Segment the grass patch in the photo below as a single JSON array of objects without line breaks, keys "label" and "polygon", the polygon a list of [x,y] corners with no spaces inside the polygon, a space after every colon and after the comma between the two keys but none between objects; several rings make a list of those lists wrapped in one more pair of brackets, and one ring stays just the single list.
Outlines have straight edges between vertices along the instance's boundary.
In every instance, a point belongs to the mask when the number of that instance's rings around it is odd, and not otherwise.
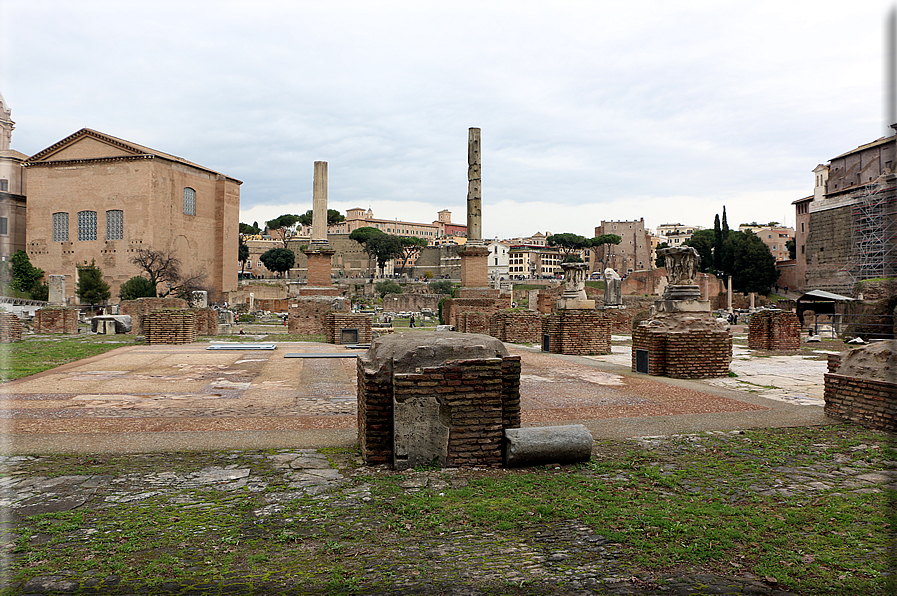
[{"label": "grass patch", "polygon": [[23,337],[23,341],[7,344],[0,344],[0,380],[7,381],[29,376],[65,364],[107,352],[121,347],[142,344],[144,339],[125,334],[112,336],[102,335],[37,335]]}]

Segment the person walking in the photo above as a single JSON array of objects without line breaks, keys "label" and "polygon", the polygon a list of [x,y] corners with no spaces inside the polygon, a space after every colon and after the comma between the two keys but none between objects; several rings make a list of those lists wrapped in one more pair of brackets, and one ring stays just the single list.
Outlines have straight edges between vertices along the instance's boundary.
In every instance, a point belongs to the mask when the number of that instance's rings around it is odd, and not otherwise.
[{"label": "person walking", "polygon": [[411,315],[409,324],[410,328],[414,328],[415,326],[415,320],[414,315]]}]

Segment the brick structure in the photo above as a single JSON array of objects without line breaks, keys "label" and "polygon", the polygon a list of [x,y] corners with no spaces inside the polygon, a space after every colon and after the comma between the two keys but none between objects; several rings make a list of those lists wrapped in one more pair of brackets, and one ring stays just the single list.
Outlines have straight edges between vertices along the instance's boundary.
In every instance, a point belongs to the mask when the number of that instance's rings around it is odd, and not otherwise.
[{"label": "brick structure", "polygon": [[288,333],[306,335],[322,335],[326,334],[325,323],[325,316],[332,311],[348,312],[350,305],[348,301],[337,297],[325,296],[303,296],[292,300],[289,307],[288,324]]},{"label": "brick structure", "polygon": [[801,325],[796,313],[787,311],[757,311],[751,315],[748,330],[748,348],[755,349],[781,351],[793,351],[800,349],[800,331]]},{"label": "brick structure", "polygon": [[214,336],[218,335],[218,312],[213,309],[207,308],[202,309],[193,309],[194,316],[196,324],[196,336]]},{"label": "brick structure", "polygon": [[722,329],[702,328],[673,330],[663,327],[653,327],[643,324],[633,329],[632,342],[632,371],[640,372],[637,361],[639,351],[647,351],[648,361],[647,375],[656,376],[664,376],[672,378],[701,379],[727,376],[732,355],[732,339],[728,331]]},{"label": "brick structure", "polygon": [[78,309],[58,307],[49,307],[36,310],[33,321],[33,329],[35,334],[78,334],[79,313]]},{"label": "brick structure", "polygon": [[20,318],[13,313],[5,312],[0,312],[0,343],[9,343],[21,341],[22,337],[23,327]]},{"label": "brick structure", "polygon": [[490,315],[485,312],[471,311],[469,312],[463,312],[458,315],[456,319],[456,331],[464,333],[484,334],[488,334],[490,327]]},{"label": "brick structure", "polygon": [[192,343],[196,338],[196,322],[194,312],[188,309],[160,309],[152,312],[145,316],[143,320],[145,339],[146,343],[150,345],[167,344],[176,345]]},{"label": "brick structure", "polygon": [[468,288],[488,287],[488,258],[489,252],[487,248],[480,246],[466,246],[458,252],[461,259],[461,277],[463,287]]},{"label": "brick structure", "polygon": [[897,378],[894,373],[897,368],[897,339],[872,344],[851,351],[843,355],[829,355],[824,391],[825,405],[824,412],[828,416],[857,423],[865,427],[892,432],[897,431]]},{"label": "brick structure", "polygon": [[308,286],[317,288],[330,287],[332,283],[331,272],[331,262],[335,251],[331,250],[324,250],[312,249],[305,252],[307,263]]},{"label": "brick structure", "polygon": [[[395,336],[378,339],[372,348],[358,359],[358,428],[362,454],[367,465],[388,463],[400,470],[436,460],[443,466],[502,466],[503,429],[520,427],[520,357],[508,355],[501,343],[487,336],[440,333],[428,338],[405,339]],[[461,359],[444,359],[451,354],[466,354],[477,357]]]},{"label": "brick structure", "polygon": [[176,308],[181,309],[187,308],[187,303],[184,299],[165,297],[166,298],[152,297],[123,301],[120,304],[120,314],[125,315],[130,315],[132,324],[130,334],[135,335],[144,335],[143,322],[144,317],[155,310]]},{"label": "brick structure", "polygon": [[341,345],[346,344],[369,344],[372,340],[372,319],[370,315],[347,312],[338,312],[330,311],[324,315],[324,326],[326,341],[330,343]]},{"label": "brick structure", "polygon": [[27,251],[32,264],[50,275],[65,275],[70,304],[76,301],[77,265],[94,260],[111,288],[112,296],[119,295],[120,284],[143,272],[131,260],[139,249],[172,250],[184,272],[206,272],[206,283],[214,296],[237,289],[240,181],[181,158],[90,129],[82,129],[23,161],[27,177]]},{"label": "brick structure", "polygon": [[549,353],[576,355],[607,354],[611,353],[611,319],[604,315],[602,311],[583,309],[567,309],[558,311],[543,319],[542,333],[549,335]]},{"label": "brick structure", "polygon": [[523,311],[505,310],[493,314],[489,319],[489,334],[504,342],[515,343],[541,343],[542,337],[542,318],[539,313],[532,311]]},{"label": "brick structure", "polygon": [[[447,324],[456,326],[457,329],[459,325],[458,317],[461,313],[470,312],[475,312],[484,314],[488,317],[495,313],[510,307],[510,299],[506,297],[496,297],[474,297],[452,298],[446,300],[443,304],[443,321]],[[488,331],[488,325],[484,330]]]}]

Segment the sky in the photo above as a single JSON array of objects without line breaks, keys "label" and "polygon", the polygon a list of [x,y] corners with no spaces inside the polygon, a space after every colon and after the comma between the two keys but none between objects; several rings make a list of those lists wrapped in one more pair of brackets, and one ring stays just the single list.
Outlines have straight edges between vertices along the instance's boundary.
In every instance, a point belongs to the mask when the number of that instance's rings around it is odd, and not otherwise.
[{"label": "sky", "polygon": [[99,0],[0,0],[0,89],[16,123],[11,147],[29,156],[86,127],[191,160],[241,181],[241,221],[261,223],[284,213],[303,213],[312,208],[313,161],[329,162],[329,209],[371,208],[376,218],[431,222],[443,208],[451,211],[453,222],[466,223],[468,128],[481,128],[483,238],[569,232],[591,237],[601,221],[644,219],[648,228],[672,222],[709,227],[725,205],[729,226],[755,221],[794,224],[793,201],[812,194],[814,166],[884,135],[884,21],[894,2],[804,0],[739,2],[467,1],[440,2],[256,0],[252,1],[158,0],[143,3]]}]

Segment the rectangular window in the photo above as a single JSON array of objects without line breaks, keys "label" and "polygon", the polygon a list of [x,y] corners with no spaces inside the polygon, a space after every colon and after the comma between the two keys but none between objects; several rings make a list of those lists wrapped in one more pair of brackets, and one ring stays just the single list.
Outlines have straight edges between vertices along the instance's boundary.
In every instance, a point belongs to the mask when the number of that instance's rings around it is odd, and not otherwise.
[{"label": "rectangular window", "polygon": [[53,229],[53,242],[67,242],[69,239],[69,231],[68,212],[57,212],[52,215]]},{"label": "rectangular window", "polygon": [[8,192],[8,188],[9,188],[8,184],[8,180],[4,179],[0,179],[0,191],[4,192]]},{"label": "rectangular window", "polygon": [[8,233],[8,218],[4,217],[0,217],[0,235],[7,235]]},{"label": "rectangular window", "polygon": [[189,187],[185,187],[183,194],[183,210],[184,214],[191,215],[195,215],[195,190]]},{"label": "rectangular window", "polygon": [[123,239],[123,210],[110,210],[106,212],[106,240],[119,240]]},{"label": "rectangular window", "polygon": [[97,215],[95,211],[80,211],[78,214],[78,241],[88,241],[97,239]]}]

